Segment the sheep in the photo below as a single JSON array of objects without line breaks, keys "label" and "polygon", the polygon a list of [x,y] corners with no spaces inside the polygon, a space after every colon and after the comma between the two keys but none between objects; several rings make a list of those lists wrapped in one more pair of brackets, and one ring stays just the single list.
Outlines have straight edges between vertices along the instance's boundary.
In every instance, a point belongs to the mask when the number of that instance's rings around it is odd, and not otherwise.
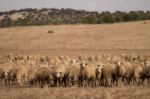
[{"label": "sheep", "polygon": [[52,81],[54,80],[53,71],[50,69],[46,67],[43,67],[39,68],[39,69],[36,73],[36,79],[41,87],[43,88],[45,85],[51,86],[53,83]]},{"label": "sheep", "polygon": [[130,61],[133,62],[138,60],[139,58],[140,60],[140,56],[134,53],[132,53],[132,55],[130,57]]},{"label": "sheep", "polygon": [[51,63],[51,57],[50,56],[46,56],[46,60],[50,66]]},{"label": "sheep", "polygon": [[104,64],[100,62],[101,63],[97,63],[96,66],[97,66],[96,73],[96,86],[101,84],[102,71],[102,70],[104,66]]},{"label": "sheep", "polygon": [[88,60],[88,56],[87,55],[83,55],[78,57],[80,61],[84,61],[82,60],[87,61]]},{"label": "sheep", "polygon": [[64,58],[67,62],[71,61],[70,57],[66,56],[64,56]]},{"label": "sheep", "polygon": [[102,84],[105,86],[112,86],[112,81],[113,83],[115,78],[113,77],[115,76],[114,73],[116,66],[115,64],[105,64],[102,70],[102,80],[103,80]]},{"label": "sheep", "polygon": [[149,61],[145,61],[144,63],[141,79],[142,77],[142,82],[146,79],[149,81],[147,83],[150,84],[149,82],[150,82],[149,79],[150,81],[150,62]]},{"label": "sheep", "polygon": [[46,57],[45,56],[41,56],[40,58],[40,62],[43,63],[46,61]]},{"label": "sheep", "polygon": [[94,86],[95,88],[96,84],[96,81],[97,77],[101,77],[102,70],[101,72],[102,68],[102,65],[95,65],[88,63],[81,63],[81,69],[80,67],[81,72],[79,73],[81,73],[81,77],[79,78],[82,80],[81,83],[82,81],[81,86],[83,86],[85,82],[85,87],[86,86],[89,85],[90,86]]},{"label": "sheep", "polygon": [[65,74],[67,82],[66,80],[65,83],[66,81],[65,86],[68,86],[66,85],[71,86],[77,84],[78,79],[80,75],[80,69],[74,66],[71,66],[66,69],[66,74]]},{"label": "sheep", "polygon": [[142,64],[138,64],[140,63],[136,64],[133,64],[133,79],[132,77],[133,84],[139,85],[140,84],[140,80],[142,76],[143,68]]},{"label": "sheep", "polygon": [[5,76],[5,72],[1,67],[0,69],[0,83],[4,85]]},{"label": "sheep", "polygon": [[102,56],[100,55],[99,55],[95,57],[96,62],[97,61],[101,61]]},{"label": "sheep", "polygon": [[29,87],[34,86],[36,86],[37,82],[36,79],[37,81],[36,77],[37,77],[36,73],[38,72],[38,67],[34,66],[33,66],[28,69],[27,80],[27,84],[29,84]]},{"label": "sheep", "polygon": [[54,81],[56,87],[57,86],[64,85],[62,84],[67,82],[65,82],[66,80],[66,76],[65,78],[66,74],[65,76],[66,72],[66,68],[67,69],[66,65],[60,64],[58,65],[56,65],[54,69],[54,79],[55,83]]},{"label": "sheep", "polygon": [[83,59],[82,56],[78,56],[78,60],[81,61]]},{"label": "sheep", "polygon": [[95,56],[94,55],[90,55],[88,58],[88,61],[95,61]]},{"label": "sheep", "polygon": [[61,63],[61,59],[60,61],[59,57],[55,56],[51,58],[51,64],[53,65],[57,65]]},{"label": "sheep", "polygon": [[111,57],[111,61],[112,63],[115,62],[122,60],[121,59],[119,55],[115,55]]},{"label": "sheep", "polygon": [[8,71],[7,78],[6,86],[7,85],[12,85],[17,84],[17,76],[19,69],[18,67],[15,67],[11,69]]},{"label": "sheep", "polygon": [[25,63],[28,65],[32,65],[32,66],[36,65],[36,61],[34,60],[27,60]]},{"label": "sheep", "polygon": [[132,79],[133,75],[133,65],[129,62],[124,62],[123,61],[122,66],[124,66],[126,71],[124,79],[125,79],[124,84],[131,84]]},{"label": "sheep", "polygon": [[8,75],[11,69],[15,68],[14,62],[13,64],[11,60],[11,63],[9,60],[7,63],[3,63],[1,68],[3,69],[5,77],[4,80],[5,78],[5,85],[9,84],[8,77]]},{"label": "sheep", "polygon": [[[88,55],[79,56],[79,59],[72,59],[71,61],[71,58],[67,56],[53,56],[55,57],[36,55],[31,55],[27,56],[19,54],[15,55],[11,54],[8,54],[4,56],[6,57],[0,57],[2,59],[0,63],[0,80],[4,80],[6,84],[10,85],[16,83],[20,85],[23,85],[28,84],[31,86],[40,84],[41,87],[43,87],[47,84],[50,86],[71,86],[75,85],[82,86],[99,86],[97,85],[111,86],[115,84],[119,85],[123,83],[124,85],[133,83],[137,85],[138,85],[146,80],[147,80],[149,84],[150,73],[150,62],[145,60],[143,60],[148,58],[148,56],[144,56],[142,57],[136,54],[128,55],[122,54],[124,55],[114,55],[106,54],[103,56],[99,56],[95,57],[94,55],[86,56]],[[102,62],[106,62],[104,65],[100,63]]]},{"label": "sheep", "polygon": [[80,68],[78,63],[75,63],[75,61],[72,61],[72,65],[71,63],[70,65],[66,70],[66,78],[67,76],[66,81],[67,79],[66,83],[66,87],[67,85],[70,86],[71,86],[79,83],[77,83],[79,80],[80,72]]},{"label": "sheep", "polygon": [[7,54],[6,57],[8,60],[14,60],[15,58],[13,54],[11,53],[9,54]]},{"label": "sheep", "polygon": [[20,59],[18,59],[13,62],[17,65],[21,65],[26,63],[26,60]]},{"label": "sheep", "polygon": [[124,80],[126,72],[125,66],[123,66],[122,62],[119,61],[115,63],[116,65],[114,72],[115,80],[117,84],[118,85],[122,84],[123,81],[124,83],[125,78]]},{"label": "sheep", "polygon": [[17,77],[18,83],[18,84],[23,85],[27,84],[27,79],[29,68],[29,66],[27,65],[20,65],[18,69]]},{"label": "sheep", "polygon": [[64,60],[68,62],[71,60],[68,56],[59,56],[59,58],[61,61],[65,61]]}]

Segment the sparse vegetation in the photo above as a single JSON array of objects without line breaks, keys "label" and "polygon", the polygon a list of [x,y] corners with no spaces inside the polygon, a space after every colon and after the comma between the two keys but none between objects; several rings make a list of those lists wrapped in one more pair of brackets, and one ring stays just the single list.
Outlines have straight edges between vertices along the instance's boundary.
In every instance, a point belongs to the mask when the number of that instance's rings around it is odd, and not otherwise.
[{"label": "sparse vegetation", "polygon": [[[100,12],[90,12],[82,10],[66,9],[53,9],[55,8],[49,9],[45,8],[41,9],[34,9],[28,8],[30,9],[13,10],[6,12],[0,12],[0,17],[4,16],[4,18],[0,19],[0,27],[20,26],[38,25],[58,24],[79,24],[77,23],[84,24],[96,24],[109,23],[122,22],[135,21],[142,20],[146,20],[150,19],[150,13],[149,11],[143,12],[145,11],[135,11],[125,12],[117,11],[112,13],[107,11],[99,13]],[[12,20],[11,16],[15,14],[21,14],[24,16],[21,18],[19,18],[15,20]]]},{"label": "sparse vegetation", "polygon": [[[37,88],[8,88],[2,87],[0,90],[0,98],[3,99],[61,99],[59,98],[64,99],[149,99],[150,97],[150,88],[148,87],[141,87],[128,86],[124,87],[120,87],[108,88],[104,89],[103,87],[95,88],[43,88],[45,89]],[[105,91],[106,93],[103,92]]]}]

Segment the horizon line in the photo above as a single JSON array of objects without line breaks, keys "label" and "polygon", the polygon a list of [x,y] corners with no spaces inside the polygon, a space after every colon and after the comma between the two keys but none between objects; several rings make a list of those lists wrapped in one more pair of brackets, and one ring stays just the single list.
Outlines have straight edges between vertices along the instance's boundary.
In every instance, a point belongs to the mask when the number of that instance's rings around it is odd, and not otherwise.
[{"label": "horizon line", "polygon": [[141,11],[145,12],[150,11],[150,10],[144,10],[140,9],[136,10],[127,10],[129,11],[121,10],[117,10],[113,11],[107,10],[99,11],[95,10],[91,10],[81,9],[71,8],[67,7],[69,8],[63,8],[49,7],[44,7],[40,8],[34,7],[26,7],[28,8],[24,7],[26,8],[17,8],[19,9],[15,8],[17,9],[12,9],[8,10],[0,11],[1,13],[4,12],[9,12],[15,10],[20,11],[18,10],[31,9],[35,9],[39,10],[44,9],[56,9],[60,10],[65,9],[66,10],[68,9],[80,11],[84,10],[82,11],[92,12],[96,12],[100,13],[105,12],[109,12],[113,13],[118,11],[122,12],[126,12],[137,11]]}]

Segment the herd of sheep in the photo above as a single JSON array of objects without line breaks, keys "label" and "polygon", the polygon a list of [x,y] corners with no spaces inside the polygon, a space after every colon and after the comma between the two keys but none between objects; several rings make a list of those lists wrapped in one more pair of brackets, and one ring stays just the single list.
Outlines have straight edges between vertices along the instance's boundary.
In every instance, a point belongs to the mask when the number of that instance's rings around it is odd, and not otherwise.
[{"label": "herd of sheep", "polygon": [[104,54],[95,56],[95,55],[88,55],[79,56],[75,58],[71,58],[67,56],[53,56],[31,55],[22,55],[19,53],[15,54],[1,54],[0,57],[0,84],[3,86],[14,86],[16,85],[32,87],[42,87],[46,86],[51,87],[69,87],[73,86],[84,87],[90,87],[107,86],[105,87],[124,85],[124,86],[129,85],[148,85],[150,80],[149,81],[150,75],[150,64],[149,57],[143,56],[138,55],[133,53],[134,54],[129,55],[125,54],[117,55]]}]

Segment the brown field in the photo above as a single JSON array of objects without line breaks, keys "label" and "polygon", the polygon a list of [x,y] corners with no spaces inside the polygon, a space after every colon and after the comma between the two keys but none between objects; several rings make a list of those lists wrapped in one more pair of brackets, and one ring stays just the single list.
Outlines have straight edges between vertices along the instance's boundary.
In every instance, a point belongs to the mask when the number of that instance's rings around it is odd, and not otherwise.
[{"label": "brown field", "polygon": [[[14,53],[19,52],[25,54],[32,54],[30,53],[49,55],[65,55],[74,56],[84,54],[91,54],[110,53],[114,54],[115,53],[129,53],[135,52],[139,54],[150,54],[150,21],[146,21],[146,25],[144,21],[137,21],[139,22],[118,23],[114,24],[94,25],[56,25],[40,26],[18,27],[4,28],[0,28],[0,54],[7,53]],[[5,87],[0,87],[0,99],[71,99],[69,98],[76,99],[150,99],[150,86],[122,86],[120,87],[113,87],[107,88],[103,87],[95,88],[66,88],[39,88]],[[48,33],[48,31],[53,31],[53,33]]]},{"label": "brown field", "polygon": [[42,89],[40,88],[18,88],[20,87],[9,88],[1,87],[0,90],[0,99],[150,99],[150,87],[148,86],[122,86],[120,87],[112,87],[108,88],[104,87],[94,88],[75,88],[77,87],[69,88],[48,88],[46,87]]},{"label": "brown field", "polygon": [[[53,55],[58,54],[72,54],[73,51],[75,54],[80,53],[91,53],[106,52],[104,51],[109,52],[114,51],[115,53],[114,49],[120,49],[116,51],[119,52],[127,52],[131,50],[133,51],[135,49],[140,52],[149,52],[150,46],[150,21],[139,21],[137,22],[117,23],[113,24],[91,25],[60,25],[37,26],[35,26],[15,27],[5,28],[1,28],[0,31],[0,48],[2,53],[2,51],[9,52],[13,52],[18,51],[28,53],[28,52],[37,53],[43,53],[47,54],[48,53]],[[50,33],[47,32],[50,31]]]}]

